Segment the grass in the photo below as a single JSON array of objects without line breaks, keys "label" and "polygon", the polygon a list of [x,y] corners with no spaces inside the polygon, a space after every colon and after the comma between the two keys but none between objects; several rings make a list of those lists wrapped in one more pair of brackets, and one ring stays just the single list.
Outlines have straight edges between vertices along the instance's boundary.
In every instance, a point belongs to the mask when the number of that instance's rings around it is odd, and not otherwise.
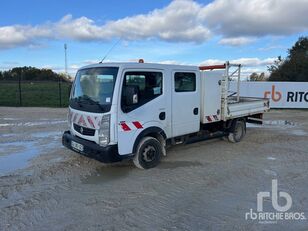
[{"label": "grass", "polygon": [[[58,82],[21,82],[21,94],[22,104],[20,104],[20,99],[18,82],[8,81],[0,81],[0,106],[17,106],[50,107],[60,107],[59,86]],[[68,107],[69,94],[71,83],[62,82],[61,85],[61,107]]]}]

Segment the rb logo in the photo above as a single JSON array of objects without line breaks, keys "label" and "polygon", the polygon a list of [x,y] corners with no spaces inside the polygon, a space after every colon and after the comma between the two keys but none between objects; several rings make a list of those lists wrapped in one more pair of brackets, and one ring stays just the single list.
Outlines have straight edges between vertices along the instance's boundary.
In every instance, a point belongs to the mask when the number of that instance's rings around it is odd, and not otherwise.
[{"label": "rb logo", "polygon": [[281,99],[282,95],[280,91],[275,91],[275,85],[272,85],[272,90],[270,91],[265,91],[264,94],[264,98],[270,98],[267,96],[271,95],[271,99],[275,102],[277,102]]},{"label": "rb logo", "polygon": [[[272,205],[275,210],[281,212],[285,212],[291,208],[292,204],[292,199],[290,195],[286,192],[279,192],[279,197],[278,196],[278,186],[277,179],[273,179],[272,182],[272,193],[271,197],[272,201]],[[257,195],[257,211],[259,212],[263,212],[263,199],[265,198],[269,198],[270,196],[270,192],[259,192]],[[284,206],[280,206],[278,203],[278,198],[280,197],[281,197],[285,199],[286,203]]]}]

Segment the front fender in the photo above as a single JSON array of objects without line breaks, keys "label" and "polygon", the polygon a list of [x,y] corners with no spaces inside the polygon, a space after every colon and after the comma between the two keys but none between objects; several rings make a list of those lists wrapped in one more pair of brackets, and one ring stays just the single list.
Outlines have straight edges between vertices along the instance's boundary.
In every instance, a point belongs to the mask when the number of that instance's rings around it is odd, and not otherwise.
[{"label": "front fender", "polygon": [[167,137],[165,132],[162,127],[157,126],[157,124],[155,125],[153,124],[144,129],[136,136],[134,140],[135,140],[133,147],[133,152],[134,154],[137,150],[137,147],[139,143],[142,138],[151,134],[158,134],[165,140]]},{"label": "front fender", "polygon": [[142,124],[142,128],[126,132],[120,131],[118,138],[120,138],[118,140],[119,154],[122,155],[131,154],[136,152],[136,149],[139,142],[142,138],[143,137],[151,133],[156,133],[161,134],[161,136],[165,139],[167,138],[165,132],[161,123],[153,121],[154,122],[149,122]]}]

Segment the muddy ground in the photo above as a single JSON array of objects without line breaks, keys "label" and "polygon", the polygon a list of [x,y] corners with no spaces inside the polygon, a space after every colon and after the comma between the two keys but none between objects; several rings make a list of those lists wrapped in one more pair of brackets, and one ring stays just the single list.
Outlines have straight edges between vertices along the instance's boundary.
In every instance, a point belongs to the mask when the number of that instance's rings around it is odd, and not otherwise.
[{"label": "muddy ground", "polygon": [[[273,110],[265,115],[266,125],[248,127],[246,137],[242,142],[234,144],[217,139],[173,147],[168,150],[167,156],[157,168],[145,171],[137,169],[130,162],[108,165],[81,156],[61,146],[61,134],[66,128],[66,109],[30,108],[8,108],[0,107],[0,230],[153,230],[308,230],[308,220],[281,221],[266,224],[250,219],[245,221],[245,213],[257,210],[257,193],[261,191],[271,191],[271,179],[278,179],[278,191],[288,192],[292,198],[292,207],[286,212],[303,212],[308,219],[308,111],[292,110]],[[269,197],[263,204],[265,212],[275,212]],[[285,201],[280,199],[279,204],[284,205]]]}]

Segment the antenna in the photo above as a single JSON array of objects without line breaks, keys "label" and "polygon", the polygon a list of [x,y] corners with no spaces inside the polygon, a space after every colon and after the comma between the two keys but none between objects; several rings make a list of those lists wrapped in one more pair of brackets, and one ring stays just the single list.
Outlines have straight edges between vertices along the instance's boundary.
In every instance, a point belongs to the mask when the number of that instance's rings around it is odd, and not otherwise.
[{"label": "antenna", "polygon": [[118,44],[121,40],[121,38],[119,38],[108,51],[104,57],[99,63],[103,63],[103,62],[114,48],[117,46],[115,45],[119,45]]}]

